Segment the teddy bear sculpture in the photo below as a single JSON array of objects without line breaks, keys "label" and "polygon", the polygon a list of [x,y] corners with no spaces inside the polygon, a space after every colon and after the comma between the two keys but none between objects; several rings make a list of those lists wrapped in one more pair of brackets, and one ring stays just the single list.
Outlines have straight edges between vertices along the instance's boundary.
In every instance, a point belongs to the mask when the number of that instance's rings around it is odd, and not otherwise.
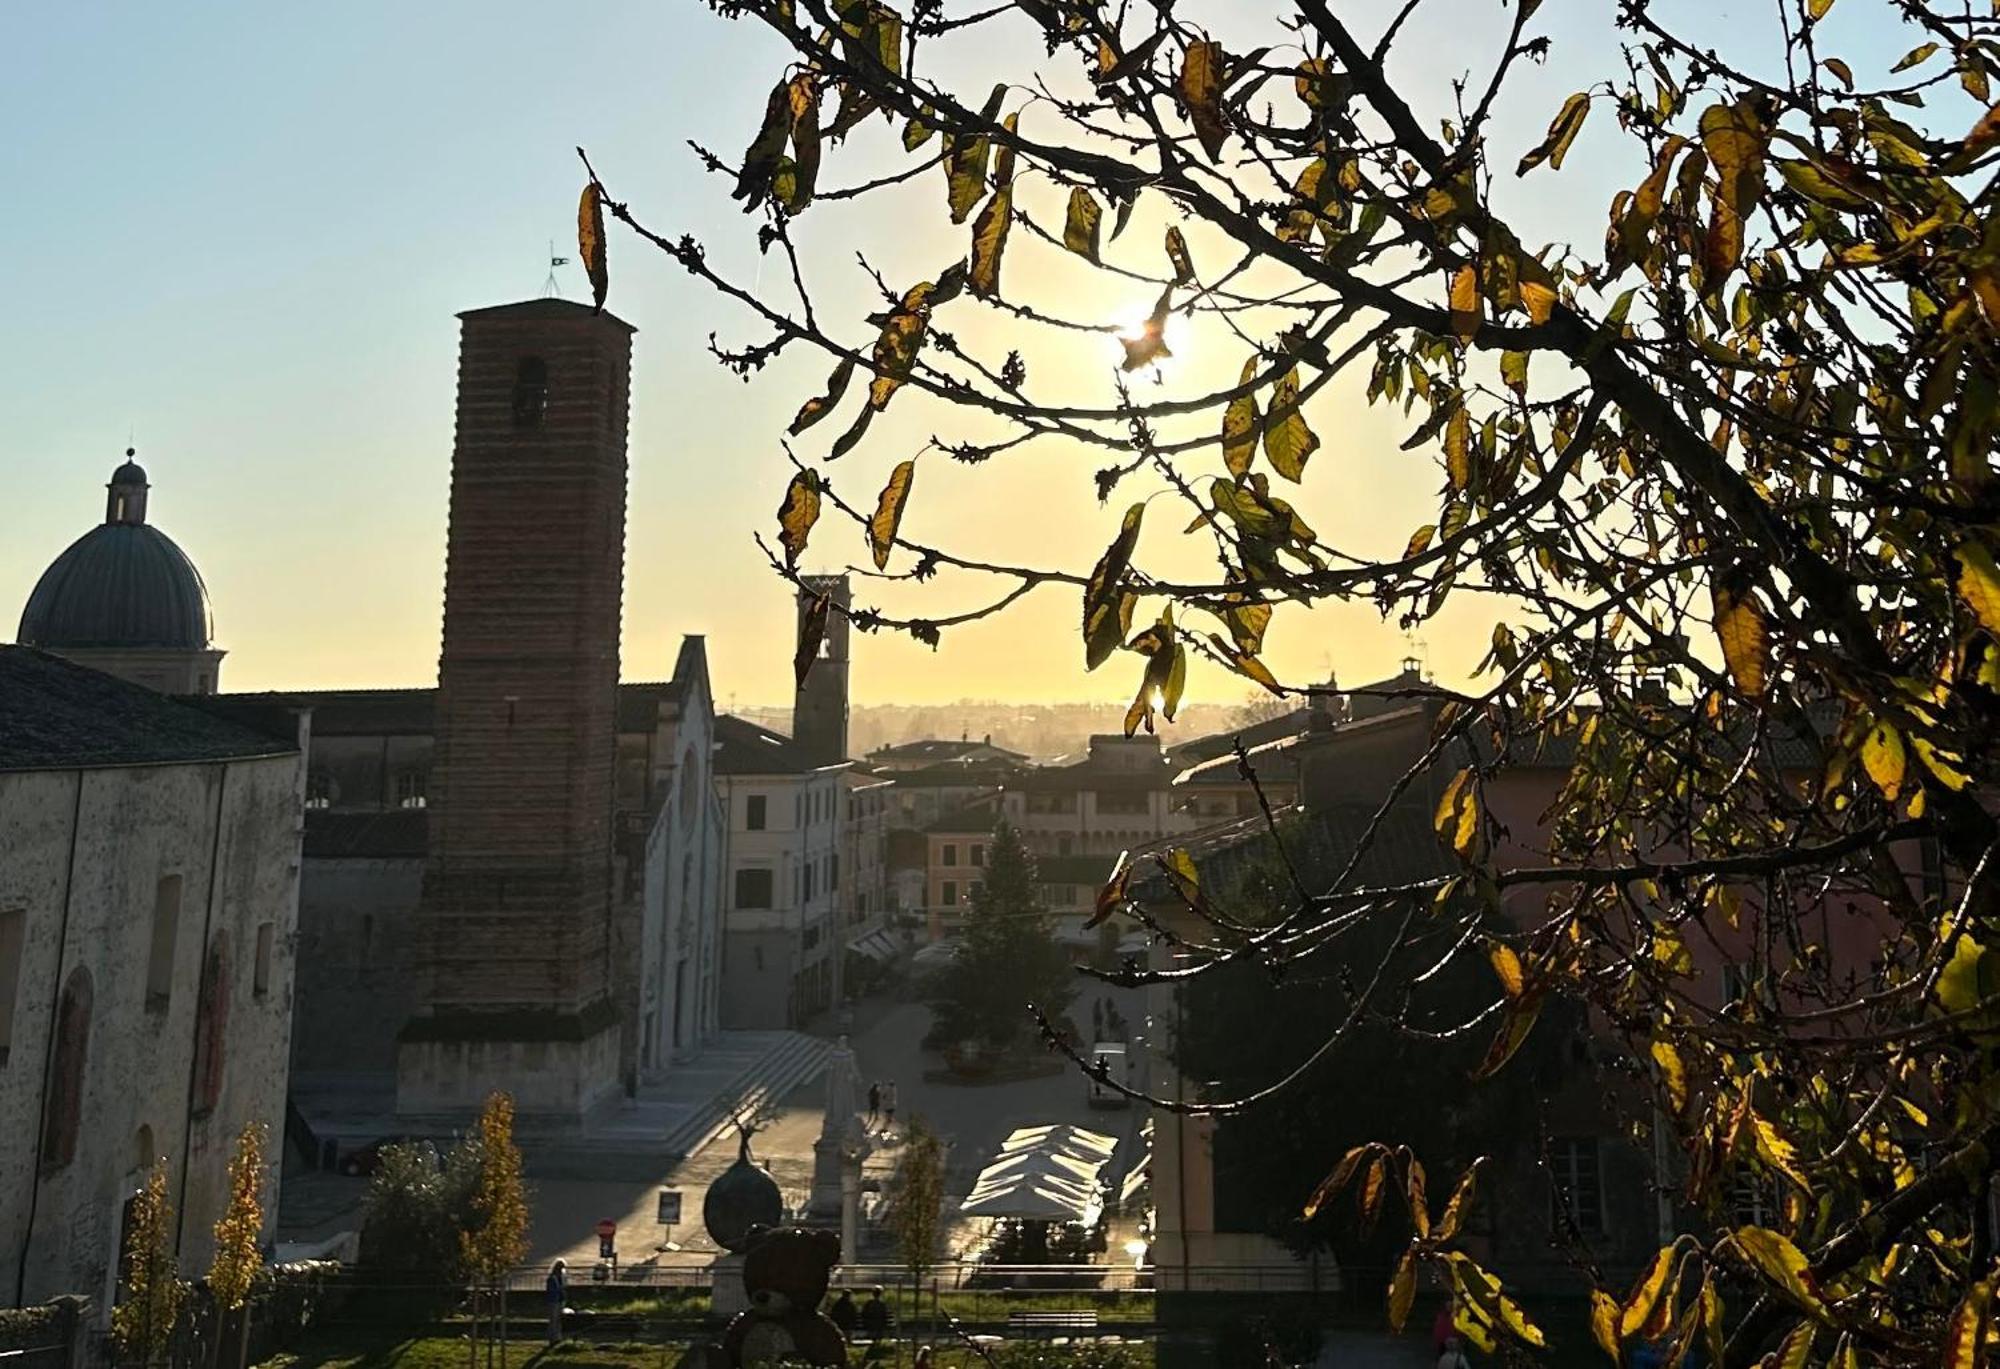
[{"label": "teddy bear sculpture", "polygon": [[830,1273],[840,1258],[840,1238],[831,1231],[791,1227],[769,1229],[753,1228],[743,1248],[742,1276],[749,1306],[730,1321],[723,1333],[721,1348],[728,1369],[792,1363],[843,1367],[847,1364],[847,1346],[841,1330],[819,1307],[828,1290]]}]

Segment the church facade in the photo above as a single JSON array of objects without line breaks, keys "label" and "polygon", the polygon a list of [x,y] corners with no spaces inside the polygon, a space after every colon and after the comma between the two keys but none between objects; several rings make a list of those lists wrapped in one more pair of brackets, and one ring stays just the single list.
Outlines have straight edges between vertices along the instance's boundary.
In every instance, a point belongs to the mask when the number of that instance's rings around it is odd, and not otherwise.
[{"label": "church facade", "polygon": [[207,1268],[214,1225],[229,1201],[227,1161],[246,1124],[266,1128],[266,1214],[275,1213],[278,1169],[285,1157],[285,1068],[292,1016],[299,835],[307,720],[285,710],[196,707],[37,650],[0,646],[0,1027],[0,1290],[17,1304],[79,1291],[110,1307],[129,1202],[156,1162],[164,1162],[175,1213],[174,1242],[183,1271]]}]

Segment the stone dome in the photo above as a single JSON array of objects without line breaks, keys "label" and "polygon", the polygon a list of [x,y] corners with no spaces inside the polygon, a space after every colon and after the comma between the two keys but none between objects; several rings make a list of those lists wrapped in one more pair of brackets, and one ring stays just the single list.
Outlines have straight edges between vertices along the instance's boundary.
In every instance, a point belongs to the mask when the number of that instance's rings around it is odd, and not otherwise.
[{"label": "stone dome", "polygon": [[56,651],[83,648],[209,649],[213,635],[207,588],[194,564],[171,538],[146,522],[147,476],[129,451],[109,483],[105,522],[80,537],[46,569],[28,598],[17,634],[18,643]]}]

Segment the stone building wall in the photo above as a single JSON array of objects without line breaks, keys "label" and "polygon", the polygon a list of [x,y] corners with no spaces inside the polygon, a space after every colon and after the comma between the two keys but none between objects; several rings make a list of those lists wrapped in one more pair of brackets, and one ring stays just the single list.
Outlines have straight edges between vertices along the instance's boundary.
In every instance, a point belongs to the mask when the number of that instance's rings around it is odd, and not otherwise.
[{"label": "stone building wall", "polygon": [[[226,1164],[244,1124],[265,1124],[272,1175],[265,1210],[273,1213],[283,1152],[285,1080],[293,998],[302,759],[297,753],[257,759],[0,775],[0,923],[19,913],[21,936],[0,1092],[0,1290],[33,1300],[73,1291],[109,1302],[123,1206],[155,1156],[165,1156],[178,1209],[182,1267],[205,1268],[227,1191]],[[88,1027],[80,1052],[57,1051],[54,1024],[66,1003]],[[73,1144],[52,1140],[43,1114],[73,1096]],[[169,926],[163,958],[155,958],[155,928]]]}]

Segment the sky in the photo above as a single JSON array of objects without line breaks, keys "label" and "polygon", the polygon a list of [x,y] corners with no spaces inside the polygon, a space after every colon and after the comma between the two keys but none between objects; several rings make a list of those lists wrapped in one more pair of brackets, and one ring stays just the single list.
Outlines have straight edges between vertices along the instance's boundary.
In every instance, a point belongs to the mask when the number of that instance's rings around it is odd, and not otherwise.
[{"label": "sky", "polygon": [[[436,678],[458,311],[543,294],[550,251],[573,257],[581,143],[613,191],[658,230],[701,238],[716,263],[777,304],[785,298],[721,180],[699,174],[688,139],[735,157],[749,138],[784,55],[755,25],[722,21],[696,0],[605,0],[582,11],[497,0],[296,7],[219,0],[186,6],[47,5],[14,22],[0,68],[0,179],[14,208],[0,220],[8,308],[0,359],[0,636],[50,559],[102,517],[104,481],[131,441],[154,482],[149,516],[190,553],[209,585],[227,689],[397,686]],[[751,540],[770,532],[787,473],[784,425],[827,367],[789,356],[747,386],[706,355],[710,332],[739,346],[762,336],[673,264],[613,230],[611,309],[636,326],[623,664],[626,679],[663,677],[684,633],[706,633],[717,697],[746,704],[788,699],[793,626],[789,596]],[[886,634],[856,639],[856,701],[1124,699],[1139,663],[1084,673],[1074,590],[1048,589],[996,619],[948,633],[938,652]],[[1099,507],[1090,490],[1102,453],[1047,448],[1000,467],[922,461],[905,526],[910,535],[1088,570],[1136,488]],[[1410,424],[1337,390],[1307,414],[1325,442],[1295,502],[1321,532],[1387,554],[1436,512],[1436,469],[1395,449]],[[858,250],[906,285],[964,250],[929,176],[904,199],[817,206],[798,222],[806,264],[850,341],[871,337]],[[1486,648],[1485,608],[1452,607],[1413,640],[1363,606],[1278,616],[1268,656],[1290,678],[1375,679],[1414,649],[1442,679],[1463,681]],[[1550,64],[1525,69],[1494,130],[1500,150],[1531,147],[1564,96],[1612,60],[1611,0],[1549,0],[1535,22],[1557,42]],[[1601,110],[1560,176],[1513,188],[1525,240],[1597,235],[1610,194],[1639,176]],[[1441,94],[1453,74],[1483,67],[1498,0],[1433,0],[1433,22],[1402,75]],[[899,404],[836,472],[863,499],[934,431],[964,437],[917,404]],[[1024,251],[1017,231],[1007,271],[1073,312],[1135,320],[1151,302]],[[1031,352],[1031,376],[1059,377],[1101,402],[1115,357],[1111,340],[1091,336]],[[860,598],[933,617],[989,600],[999,587],[946,580],[919,595],[864,583]],[[1850,45],[1893,56],[1907,46],[1875,0],[1846,0]],[[1243,351],[1192,335],[1176,343],[1183,380],[1240,367]],[[1156,271],[1160,224],[1145,208],[1108,256]],[[825,523],[806,562],[817,571],[867,559],[858,535]],[[1705,21],[1751,34],[1769,19],[1769,5],[1682,1]],[[1241,697],[1244,681],[1198,670],[1190,688],[1207,699]],[[871,164],[864,140],[894,137],[878,120],[828,172]],[[990,48],[938,68],[972,84]],[[580,270],[558,272],[563,294],[588,297]]]}]

